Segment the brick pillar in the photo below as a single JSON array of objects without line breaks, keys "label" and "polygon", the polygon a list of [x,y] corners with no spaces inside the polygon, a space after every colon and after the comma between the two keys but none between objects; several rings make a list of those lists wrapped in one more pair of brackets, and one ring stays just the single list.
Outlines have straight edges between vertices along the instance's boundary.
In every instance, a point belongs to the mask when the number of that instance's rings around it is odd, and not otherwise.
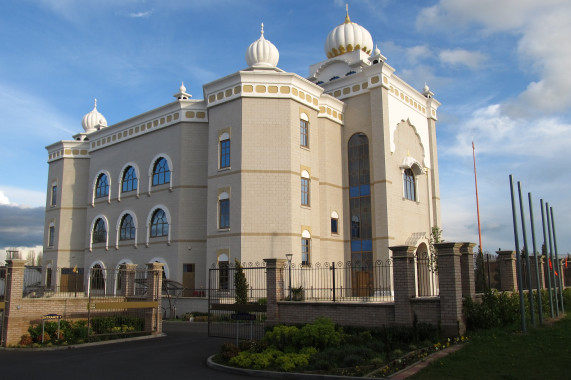
[{"label": "brick pillar", "polygon": [[414,259],[414,253],[416,248],[412,246],[395,246],[389,248],[393,254],[393,272],[395,315],[395,324],[412,325],[413,317],[412,307],[410,301],[416,294],[415,268]]},{"label": "brick pillar", "polygon": [[456,336],[464,334],[466,330],[462,312],[462,304],[461,253],[460,248],[469,243],[438,243],[434,245],[437,251],[439,280],[440,304],[440,324],[443,334],[447,336]]},{"label": "brick pillar", "polygon": [[283,268],[286,260],[282,259],[264,259],[266,266],[266,274],[267,308],[266,313],[267,317],[267,321],[270,325],[279,323],[279,309],[277,303],[278,301],[283,300],[284,288],[284,273]]},{"label": "brick pillar", "polygon": [[158,306],[145,313],[146,316],[145,321],[145,331],[151,331],[154,336],[162,333],[161,299],[162,293],[162,277],[164,264],[160,263],[147,263],[147,301],[154,301],[158,302]]},{"label": "brick pillar", "polygon": [[6,260],[7,264],[5,286],[5,314],[3,326],[2,326],[4,338],[2,344],[5,346],[18,344],[21,337],[21,329],[17,328],[11,328],[12,325],[16,326],[21,323],[20,310],[23,296],[24,274],[26,260],[16,259],[10,259]]},{"label": "brick pillar", "polygon": [[517,281],[516,258],[516,251],[496,251],[499,257],[500,273],[500,291],[518,291]]},{"label": "brick pillar", "polygon": [[473,298],[476,292],[475,289],[475,283],[474,260],[474,250],[475,244],[473,243],[463,243],[460,247],[461,259],[460,257],[461,271],[462,293],[462,297],[468,297]]},{"label": "brick pillar", "polygon": [[121,290],[121,295],[125,297],[135,296],[135,286],[136,272],[137,264],[124,264],[124,268],[120,269],[122,277]]}]

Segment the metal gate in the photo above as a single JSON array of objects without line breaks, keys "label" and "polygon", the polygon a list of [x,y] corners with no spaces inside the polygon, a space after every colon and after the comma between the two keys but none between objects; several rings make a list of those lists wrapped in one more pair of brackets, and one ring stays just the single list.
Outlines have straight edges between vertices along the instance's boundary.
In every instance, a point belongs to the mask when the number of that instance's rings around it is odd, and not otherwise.
[{"label": "metal gate", "polygon": [[[266,310],[266,269],[263,263],[231,264],[223,261],[209,270],[208,312],[208,335],[212,337],[220,337],[243,340],[261,339],[265,332]],[[236,290],[236,282],[239,277],[245,278],[247,294],[239,294]]]}]

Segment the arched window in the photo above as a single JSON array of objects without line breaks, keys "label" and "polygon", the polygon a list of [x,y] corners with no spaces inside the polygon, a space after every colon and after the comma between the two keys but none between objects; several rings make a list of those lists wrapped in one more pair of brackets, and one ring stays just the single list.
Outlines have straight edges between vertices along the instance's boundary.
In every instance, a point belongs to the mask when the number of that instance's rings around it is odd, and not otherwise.
[{"label": "arched window", "polygon": [[300,116],[300,146],[305,147],[309,147],[309,120],[308,116],[304,113],[303,112]]},{"label": "arched window", "polygon": [[219,290],[229,290],[229,258],[227,254],[223,253],[218,256],[218,282]]},{"label": "arched window", "polygon": [[100,218],[98,218],[95,223],[93,228],[92,237],[92,243],[105,243],[107,240],[107,232],[106,225],[104,219]]},{"label": "arched window", "polygon": [[219,229],[225,229],[230,228],[230,202],[228,192],[224,192],[219,195]]},{"label": "arched window", "polygon": [[122,240],[131,240],[135,239],[135,234],[136,230],[134,221],[131,215],[129,214],[125,214],[122,219],[121,221],[120,228],[120,235],[119,239]]},{"label": "arched window", "polygon": [[153,169],[152,180],[152,185],[154,186],[163,184],[170,183],[170,174],[171,174],[167,160],[163,156],[155,162]]},{"label": "arched window", "polygon": [[339,234],[339,230],[338,226],[339,216],[337,212],[335,211],[334,210],[331,214],[331,233],[334,234]]},{"label": "arched window", "polygon": [[220,158],[219,156],[220,163],[219,168],[221,169],[230,167],[230,137],[228,133],[223,133],[219,138],[219,148]]},{"label": "arched window", "polygon": [[310,204],[310,180],[309,173],[305,170],[303,170],[301,174],[301,204],[305,206],[309,206]]},{"label": "arched window", "polygon": [[163,209],[157,209],[154,213],[151,220],[150,231],[150,237],[155,237],[168,236],[169,230],[169,224],[167,216]]},{"label": "arched window", "polygon": [[137,187],[138,183],[136,171],[134,167],[133,166],[129,166],[124,170],[122,180],[122,188],[121,190],[123,193],[137,190]]},{"label": "arched window", "polygon": [[309,265],[310,263],[311,244],[311,236],[309,232],[310,231],[305,230],[302,232],[301,243],[301,261],[302,265]]},{"label": "arched window", "polygon": [[105,173],[101,173],[103,174],[100,174],[97,180],[96,185],[95,198],[99,198],[106,197],[109,195],[109,183],[107,175]]},{"label": "arched window", "polygon": [[412,169],[408,168],[404,170],[403,174],[404,196],[407,199],[414,201],[416,201],[416,190],[415,177],[413,172]]},{"label": "arched window", "polygon": [[95,264],[91,269],[90,288],[93,290],[104,290],[105,288],[105,277],[103,267],[99,264]]}]

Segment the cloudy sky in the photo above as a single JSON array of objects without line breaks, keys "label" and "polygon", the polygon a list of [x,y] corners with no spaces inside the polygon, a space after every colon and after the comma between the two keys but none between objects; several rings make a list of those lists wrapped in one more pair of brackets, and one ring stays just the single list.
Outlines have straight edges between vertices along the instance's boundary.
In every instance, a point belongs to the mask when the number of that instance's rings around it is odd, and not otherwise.
[{"label": "cloudy sky", "polygon": [[[0,124],[4,173],[0,178],[0,248],[41,245],[47,171],[45,146],[82,131],[81,118],[93,108],[93,99],[98,98],[98,108],[110,125],[172,101],[182,80],[195,99],[203,98],[201,85],[246,67],[244,53],[249,44],[259,38],[260,22],[264,22],[265,36],[280,49],[279,68],[307,76],[309,65],[326,59],[323,48],[327,34],[345,19],[345,1],[177,0],[4,0],[0,2]],[[442,103],[437,124],[444,240],[478,242],[471,141],[476,144],[483,250],[514,249],[508,173],[522,183],[525,198],[531,191],[538,225],[540,221],[539,198],[549,201],[554,210],[559,254],[571,252],[571,203],[567,198],[571,185],[571,177],[565,174],[563,162],[571,146],[571,42],[571,1],[565,0],[442,0],[438,1],[348,0],[351,20],[367,28],[396,73],[419,90],[427,83]]]}]

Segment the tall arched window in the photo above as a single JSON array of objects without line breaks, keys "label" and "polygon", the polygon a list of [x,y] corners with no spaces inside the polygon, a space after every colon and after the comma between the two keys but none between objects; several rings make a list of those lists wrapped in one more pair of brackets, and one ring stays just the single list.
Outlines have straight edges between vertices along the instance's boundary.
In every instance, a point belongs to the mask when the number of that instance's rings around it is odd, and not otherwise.
[{"label": "tall arched window", "polygon": [[351,260],[353,264],[352,278],[353,296],[366,296],[370,291],[373,278],[370,268],[373,258],[371,212],[369,149],[368,137],[364,134],[359,133],[352,136],[348,145],[349,183],[351,234]]},{"label": "tall arched window", "polygon": [[309,120],[308,116],[304,113],[301,113],[300,118],[300,146],[305,147],[309,147]]},{"label": "tall arched window", "polygon": [[103,243],[107,241],[107,230],[105,222],[102,218],[98,218],[95,223],[93,228],[92,235],[92,243]]},{"label": "tall arched window", "polygon": [[230,138],[229,133],[225,132],[219,138],[219,168],[221,169],[230,167]]},{"label": "tall arched window", "polygon": [[123,193],[137,190],[138,181],[137,180],[137,175],[134,166],[130,166],[125,169],[125,170],[123,174],[122,181],[122,188],[121,190]]},{"label": "tall arched window", "polygon": [[153,168],[152,185],[154,186],[163,184],[170,183],[170,171],[169,166],[167,161],[164,157],[160,157],[155,163]]},{"label": "tall arched window", "polygon": [[230,201],[229,196],[227,192],[224,192],[219,195],[219,218],[218,229],[225,229],[230,228]]},{"label": "tall arched window", "polygon": [[100,174],[97,180],[96,185],[95,198],[99,198],[106,197],[109,195],[109,183],[107,175],[105,173],[101,173],[103,174]]},{"label": "tall arched window", "polygon": [[303,170],[301,174],[301,205],[308,206],[310,205],[310,178],[309,173],[305,170]]},{"label": "tall arched window", "polygon": [[119,239],[122,240],[131,240],[135,239],[135,232],[136,232],[134,220],[130,214],[125,214],[122,219],[121,221],[120,228],[120,235]]},{"label": "tall arched window", "polygon": [[169,228],[169,224],[168,219],[165,213],[162,209],[157,209],[154,213],[151,220],[150,231],[150,237],[155,237],[168,236]]},{"label": "tall arched window", "polygon": [[408,168],[404,170],[403,174],[404,196],[407,199],[414,201],[416,201],[416,192],[415,177],[413,172],[412,169]]}]

